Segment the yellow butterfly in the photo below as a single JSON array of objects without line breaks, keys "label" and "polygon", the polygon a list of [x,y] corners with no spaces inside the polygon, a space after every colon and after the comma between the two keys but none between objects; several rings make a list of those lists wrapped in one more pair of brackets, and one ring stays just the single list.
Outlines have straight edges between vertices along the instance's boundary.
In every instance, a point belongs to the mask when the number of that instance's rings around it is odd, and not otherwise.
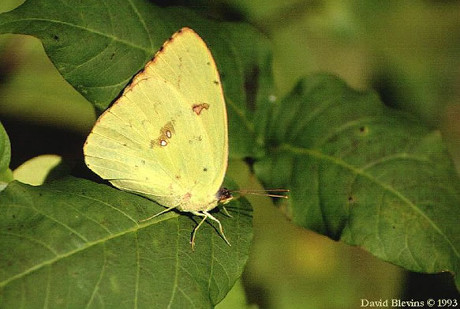
[{"label": "yellow butterfly", "polygon": [[228,146],[227,115],[221,82],[215,62],[210,51],[199,35],[189,28],[182,28],[170,38],[124,91],[121,97],[99,117],[84,145],[85,162],[90,169],[119,189],[139,194],[155,201],[168,208],[146,220],[173,209],[203,217],[192,233],[191,243],[193,248],[197,231],[207,218],[217,222],[222,238],[229,244],[219,220],[208,212],[221,203],[227,203],[232,197],[230,191],[222,187],[228,160]]}]

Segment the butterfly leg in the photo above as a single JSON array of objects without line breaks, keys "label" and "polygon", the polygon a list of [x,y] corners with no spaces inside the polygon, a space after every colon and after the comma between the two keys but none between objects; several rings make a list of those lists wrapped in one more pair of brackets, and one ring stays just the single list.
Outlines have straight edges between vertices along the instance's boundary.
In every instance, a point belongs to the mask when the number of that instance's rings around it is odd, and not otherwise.
[{"label": "butterfly leg", "polygon": [[176,206],[172,206],[156,214],[145,219],[139,220],[139,222],[142,222],[147,221],[161,215],[162,214],[168,212],[173,209],[177,207],[179,205],[174,205]]},{"label": "butterfly leg", "polygon": [[223,228],[221,222],[216,218],[207,212],[205,211],[203,211],[203,214],[208,218],[218,223],[220,233],[223,238],[228,245],[231,246],[231,245],[227,239],[223,231]]},{"label": "butterfly leg", "polygon": [[203,218],[200,222],[194,229],[192,233],[191,243],[192,249],[193,251],[194,249],[195,243],[195,239],[196,233],[197,231],[207,218],[208,217],[204,214],[200,212],[195,212],[195,210],[192,214],[203,217]]},{"label": "butterfly leg", "polygon": [[233,218],[233,217],[228,211],[225,206],[222,205],[222,209],[225,215],[231,218]]}]

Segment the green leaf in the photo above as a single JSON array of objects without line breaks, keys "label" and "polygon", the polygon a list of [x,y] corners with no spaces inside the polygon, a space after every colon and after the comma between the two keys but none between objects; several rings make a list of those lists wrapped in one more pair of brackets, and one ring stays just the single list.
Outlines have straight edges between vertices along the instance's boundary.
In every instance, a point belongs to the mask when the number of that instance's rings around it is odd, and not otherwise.
[{"label": "green leaf", "polygon": [[69,175],[70,168],[63,162],[61,156],[48,154],[49,155],[41,155],[28,160],[15,169],[13,173],[14,179],[26,184],[34,185],[35,186],[43,184],[45,181],[48,182],[55,179],[63,177],[65,175]]},{"label": "green leaf", "polygon": [[61,308],[158,308],[208,308],[218,303],[227,293],[241,274],[247,258],[252,235],[251,209],[246,199],[239,199],[228,204],[227,208],[233,217],[229,218],[219,213],[215,214],[223,224],[227,236],[232,246],[227,245],[211,224],[204,224],[197,234],[195,251],[191,250],[190,241],[191,232],[197,223],[195,218],[170,212],[142,224],[137,221],[165,209],[152,201],[102,185],[69,177],[65,180],[37,187],[33,187],[13,181],[0,196],[0,296],[0,308],[33,308],[38,307]]},{"label": "green leaf", "polygon": [[246,297],[242,280],[240,278],[240,280],[236,282],[236,283],[232,289],[227,295],[225,299],[216,306],[216,309],[232,309],[236,308],[241,309],[247,308],[249,309],[250,307],[247,303]]},{"label": "green leaf", "polygon": [[255,135],[255,127],[251,120],[256,119],[261,123],[267,122],[266,108],[256,108],[269,105],[269,97],[272,87],[271,62],[271,54],[267,40],[248,25],[233,23],[220,23],[206,19],[183,7],[169,8],[159,8],[145,0],[126,1],[122,0],[97,0],[78,2],[67,0],[57,2],[53,0],[29,0],[15,10],[0,15],[0,33],[16,33],[33,35],[41,40],[48,56],[65,79],[100,110],[104,110],[120,93],[133,77],[154,55],[165,41],[176,31],[185,26],[189,26],[198,32],[208,44],[217,63],[223,83],[229,117],[230,147],[232,157],[244,157],[257,152],[260,145]]},{"label": "green leaf", "polygon": [[[267,144],[271,146],[270,156],[260,159],[254,166],[256,173],[267,187],[291,188],[291,196],[288,212],[294,223],[350,244],[360,246],[382,259],[415,271],[432,273],[449,270],[456,275],[460,269],[460,182],[438,132],[432,131],[415,119],[385,107],[374,93],[359,93],[348,88],[342,81],[327,75],[317,75],[302,80],[289,96],[284,99],[274,111],[266,139]],[[457,286],[460,282],[457,275]]]},{"label": "green leaf", "polygon": [[9,138],[1,122],[0,123],[0,173],[6,171],[9,167],[11,156],[11,147]]},{"label": "green leaf", "polygon": [[11,156],[11,147],[9,138],[1,122],[0,123],[0,192],[6,187],[9,182],[13,180],[13,176],[11,171],[9,167]]}]

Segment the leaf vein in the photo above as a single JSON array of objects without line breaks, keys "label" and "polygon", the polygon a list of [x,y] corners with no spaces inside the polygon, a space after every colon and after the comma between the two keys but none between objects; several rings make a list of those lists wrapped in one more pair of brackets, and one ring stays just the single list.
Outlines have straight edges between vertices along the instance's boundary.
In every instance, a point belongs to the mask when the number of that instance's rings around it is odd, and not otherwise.
[{"label": "leaf vein", "polygon": [[60,255],[59,254],[59,253],[45,243],[44,243],[37,239],[30,237],[26,235],[22,235],[14,233],[0,231],[0,234],[6,235],[10,235],[15,236],[19,238],[23,238],[36,243],[42,246],[50,251],[56,256]]},{"label": "leaf vein", "polygon": [[84,26],[78,25],[63,21],[54,19],[50,19],[33,17],[18,19],[10,23],[26,22],[30,21],[31,22],[43,22],[59,24],[80,30],[98,35],[112,40],[130,47],[134,49],[137,49],[145,52],[146,54],[150,55],[154,52],[150,48],[146,48],[139,45],[133,44],[134,43],[119,38],[113,35],[108,34],[94,29],[88,28]]},{"label": "leaf vein", "polygon": [[175,266],[175,270],[173,286],[172,288],[171,295],[167,308],[171,308],[173,301],[174,300],[176,291],[178,287],[178,280],[179,260],[179,239],[180,231],[179,220],[176,220],[177,231],[176,246]]},{"label": "leaf vein", "polygon": [[99,286],[102,280],[104,274],[107,261],[106,247],[104,243],[103,244],[103,256],[104,260],[97,280],[93,289],[93,291],[90,298],[87,303],[85,307],[88,308],[91,306],[94,299],[97,294]]},{"label": "leaf vein", "polygon": [[327,161],[344,168],[357,175],[359,175],[368,179],[386,191],[392,194],[401,200],[406,205],[416,213],[426,220],[429,224],[437,233],[443,237],[446,242],[458,258],[460,254],[457,249],[449,238],[431,218],[414,204],[412,201],[394,188],[380,181],[376,178],[360,169],[353,166],[341,160],[315,150],[298,147],[288,144],[282,144],[279,148],[280,151],[290,151],[298,154],[310,156],[320,160]]},{"label": "leaf vein", "polygon": [[101,244],[105,242],[125,235],[131,233],[147,228],[154,224],[157,224],[163,221],[168,220],[175,218],[180,215],[165,215],[162,217],[160,217],[156,220],[153,219],[149,222],[141,225],[137,224],[133,227],[125,230],[119,233],[110,235],[91,242],[87,242],[82,246],[63,254],[51,259],[42,262],[28,269],[10,277],[5,280],[0,282],[0,288],[5,286],[11,282],[26,276],[39,270],[47,265],[51,265],[65,258],[67,258],[86,250],[94,246]]}]

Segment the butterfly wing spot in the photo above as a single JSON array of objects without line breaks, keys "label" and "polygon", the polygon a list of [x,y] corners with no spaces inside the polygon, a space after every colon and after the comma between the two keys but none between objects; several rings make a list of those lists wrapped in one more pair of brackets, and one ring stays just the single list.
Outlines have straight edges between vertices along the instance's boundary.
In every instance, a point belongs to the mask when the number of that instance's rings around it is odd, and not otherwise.
[{"label": "butterfly wing spot", "polygon": [[193,144],[193,143],[202,141],[202,136],[200,135],[198,136],[194,136],[193,139],[190,139],[188,140],[189,144]]},{"label": "butterfly wing spot", "polygon": [[194,104],[192,107],[193,112],[198,115],[200,115],[204,108],[205,110],[209,109],[209,104],[207,103],[200,103],[198,104]]},{"label": "butterfly wing spot", "polygon": [[164,147],[168,145],[168,140],[172,138],[172,137],[175,132],[174,126],[172,121],[168,121],[164,126],[160,128],[160,132],[159,137],[153,140],[151,140],[150,144],[150,148],[152,148],[156,146],[159,146]]},{"label": "butterfly wing spot", "polygon": [[207,172],[208,170],[205,166],[203,169],[203,172]]},{"label": "butterfly wing spot", "polygon": [[154,148],[156,146],[164,147],[168,145],[168,141],[167,143],[166,139],[162,139],[161,137],[158,138],[150,141],[150,148]]},{"label": "butterfly wing spot", "polygon": [[219,85],[219,82],[216,80],[215,80],[212,82],[216,85]]},{"label": "butterfly wing spot", "polygon": [[193,195],[189,192],[188,192],[182,197],[182,201],[185,202],[187,202],[192,196]]},{"label": "butterfly wing spot", "polygon": [[175,130],[173,125],[173,121],[170,121],[165,124],[165,125],[161,130],[161,132],[170,131],[170,135],[172,133],[175,133]]}]

